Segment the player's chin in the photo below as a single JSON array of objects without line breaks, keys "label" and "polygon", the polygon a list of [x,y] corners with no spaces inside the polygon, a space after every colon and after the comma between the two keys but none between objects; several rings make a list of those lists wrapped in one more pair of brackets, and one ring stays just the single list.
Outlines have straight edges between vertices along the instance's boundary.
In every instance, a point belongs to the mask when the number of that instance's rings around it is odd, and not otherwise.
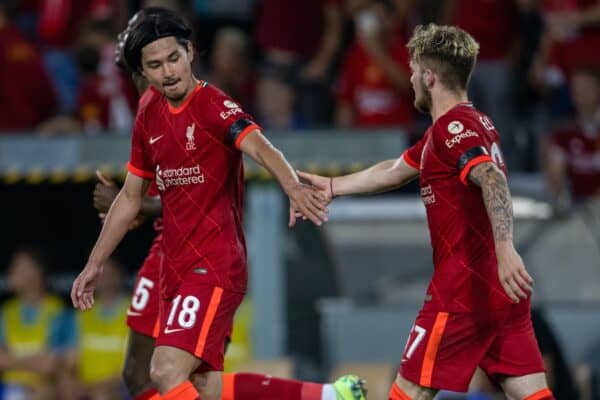
[{"label": "player's chin", "polygon": [[185,90],[178,88],[179,84],[175,85],[164,87],[164,94],[169,100],[174,101],[179,101],[183,99],[185,95]]}]

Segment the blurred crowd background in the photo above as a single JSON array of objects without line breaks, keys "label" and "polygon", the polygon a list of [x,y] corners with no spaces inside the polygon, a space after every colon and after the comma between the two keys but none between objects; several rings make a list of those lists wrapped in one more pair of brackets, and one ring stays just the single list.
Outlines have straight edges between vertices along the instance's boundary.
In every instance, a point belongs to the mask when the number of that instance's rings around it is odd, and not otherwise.
[{"label": "blurred crowd background", "polygon": [[[344,136],[374,136],[381,130],[401,136],[407,146],[417,140],[431,121],[414,110],[406,44],[416,25],[430,22],[458,25],[479,40],[481,51],[468,94],[477,108],[490,115],[501,135],[503,152],[510,171],[515,174],[515,192],[542,203],[549,211],[546,219],[533,227],[523,247],[532,252],[524,255],[545,286],[545,297],[536,303],[535,324],[557,399],[600,399],[597,376],[600,363],[600,214],[597,200],[600,196],[600,0],[107,0],[0,0],[0,144],[27,138],[42,143],[65,137],[129,137],[139,98],[129,76],[114,64],[116,38],[134,12],[143,7],[160,6],[179,10],[194,27],[195,75],[221,88],[254,115],[269,137],[310,142],[313,130],[344,144]],[[0,194],[5,224],[0,247],[0,263],[2,268],[0,324],[1,399],[126,399],[120,376],[127,331],[124,323],[133,274],[143,259],[152,232],[149,225],[133,233],[110,264],[98,289],[97,305],[91,313],[76,313],[64,302],[72,278],[82,264],[99,228],[90,198],[93,182],[75,179],[62,184],[11,181],[9,172],[3,170]],[[365,328],[329,331],[335,318],[355,319],[365,324],[374,313],[383,317],[374,324],[393,324],[386,313],[390,305],[409,304],[407,316],[397,321],[412,321],[430,271],[428,241],[422,234],[423,221],[405,230],[386,226],[398,222],[358,202],[345,205],[369,216],[358,220],[343,207],[324,233],[305,226],[281,241],[284,294],[276,299],[284,303],[285,346],[279,351],[255,351],[264,364],[251,363],[257,334],[251,316],[259,309],[247,301],[238,317],[228,368],[266,368],[277,374],[324,381],[345,365],[371,377],[374,398],[388,390],[396,366],[375,356],[376,340],[359,334]],[[342,341],[365,341],[366,353],[344,357],[328,348],[330,335]],[[478,376],[468,399],[494,399],[496,388]],[[408,329],[391,328],[395,340],[386,347],[398,362]],[[404,275],[393,270],[402,258],[408,264],[415,252],[425,257]],[[352,303],[320,304],[323,297],[350,299]],[[375,284],[364,283],[364,265],[370,266]],[[352,306],[366,303],[365,318]],[[390,196],[373,206],[385,210]],[[440,398],[462,398],[467,395],[441,394]],[[318,276],[318,283],[306,281],[306,275]],[[23,158],[36,159],[37,155],[23,151]],[[395,247],[405,248],[405,253],[390,252]],[[415,185],[400,194],[414,194]]]}]

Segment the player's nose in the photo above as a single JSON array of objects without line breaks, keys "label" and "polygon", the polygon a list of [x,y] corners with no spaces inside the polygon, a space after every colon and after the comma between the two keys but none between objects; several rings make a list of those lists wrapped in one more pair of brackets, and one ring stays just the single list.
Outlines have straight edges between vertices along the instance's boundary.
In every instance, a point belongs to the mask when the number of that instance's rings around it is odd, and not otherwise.
[{"label": "player's nose", "polygon": [[173,77],[174,79],[174,70],[170,63],[164,63],[163,66],[163,74],[164,80],[172,80]]}]

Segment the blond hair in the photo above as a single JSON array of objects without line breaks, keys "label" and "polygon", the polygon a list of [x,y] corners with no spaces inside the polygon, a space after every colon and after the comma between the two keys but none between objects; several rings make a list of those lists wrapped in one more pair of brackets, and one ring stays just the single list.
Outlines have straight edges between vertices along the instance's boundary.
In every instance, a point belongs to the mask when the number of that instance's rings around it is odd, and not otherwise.
[{"label": "blond hair", "polygon": [[430,24],[417,26],[407,46],[410,54],[411,60],[435,71],[444,85],[451,91],[466,90],[472,72],[474,68],[479,50],[479,45],[475,39],[465,31],[455,26],[440,26],[432,23]]}]

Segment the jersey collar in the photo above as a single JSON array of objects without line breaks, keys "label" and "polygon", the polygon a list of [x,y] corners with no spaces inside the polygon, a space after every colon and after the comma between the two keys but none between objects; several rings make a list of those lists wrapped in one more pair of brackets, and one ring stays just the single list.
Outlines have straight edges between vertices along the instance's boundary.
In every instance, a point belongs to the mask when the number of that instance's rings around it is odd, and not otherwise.
[{"label": "jersey collar", "polygon": [[168,110],[173,114],[178,114],[184,111],[195,96],[202,88],[206,86],[206,82],[204,81],[199,81],[198,83],[192,92],[188,96],[181,105],[180,105],[176,107],[172,106],[167,100]]}]

